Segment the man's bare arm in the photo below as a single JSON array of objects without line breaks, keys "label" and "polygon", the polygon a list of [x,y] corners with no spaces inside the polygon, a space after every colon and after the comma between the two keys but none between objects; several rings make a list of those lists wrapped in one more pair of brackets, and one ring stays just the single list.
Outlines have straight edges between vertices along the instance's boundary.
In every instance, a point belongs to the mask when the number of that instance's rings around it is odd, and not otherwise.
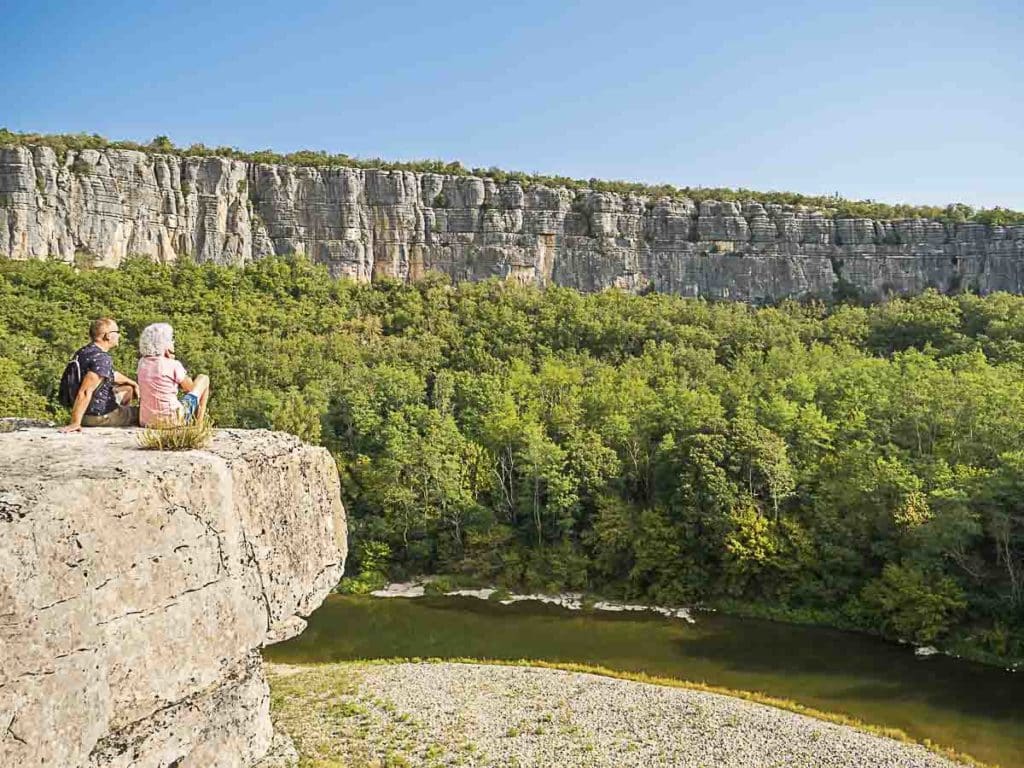
[{"label": "man's bare arm", "polygon": [[101,377],[93,371],[88,371],[84,376],[73,404],[70,423],[66,426],[61,428],[60,432],[67,433],[81,430],[81,421],[96,389],[102,381]]},{"label": "man's bare arm", "polygon": [[135,391],[135,395],[139,396],[139,386],[137,382],[117,371],[114,371],[113,378],[114,385],[130,385]]}]

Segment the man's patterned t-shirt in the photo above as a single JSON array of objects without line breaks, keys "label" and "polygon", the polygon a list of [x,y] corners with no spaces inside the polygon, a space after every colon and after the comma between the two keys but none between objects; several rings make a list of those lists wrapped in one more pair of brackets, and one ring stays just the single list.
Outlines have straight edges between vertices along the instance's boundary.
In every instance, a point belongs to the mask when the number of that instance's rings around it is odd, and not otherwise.
[{"label": "man's patterned t-shirt", "polygon": [[89,344],[76,352],[81,371],[81,375],[83,382],[87,372],[92,371],[100,377],[101,382],[94,391],[90,403],[85,411],[85,415],[98,416],[105,415],[118,408],[113,389],[113,377],[114,371],[112,357],[94,344]]}]

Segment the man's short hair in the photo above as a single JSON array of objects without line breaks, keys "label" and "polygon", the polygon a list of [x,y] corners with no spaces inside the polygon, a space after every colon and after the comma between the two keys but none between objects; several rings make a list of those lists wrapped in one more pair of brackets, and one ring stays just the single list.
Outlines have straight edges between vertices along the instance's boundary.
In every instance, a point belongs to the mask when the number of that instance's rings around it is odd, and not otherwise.
[{"label": "man's short hair", "polygon": [[90,336],[92,341],[100,341],[116,324],[113,318],[103,317],[93,320],[90,326]]}]

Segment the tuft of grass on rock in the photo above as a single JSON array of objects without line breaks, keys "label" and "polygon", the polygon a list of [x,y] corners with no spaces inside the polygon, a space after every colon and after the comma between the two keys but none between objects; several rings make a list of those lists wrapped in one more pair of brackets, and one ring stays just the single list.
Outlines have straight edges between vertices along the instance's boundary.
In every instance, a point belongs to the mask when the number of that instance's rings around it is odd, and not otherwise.
[{"label": "tuft of grass on rock", "polygon": [[145,450],[173,451],[203,449],[209,442],[213,433],[213,424],[211,419],[205,418],[195,420],[190,423],[170,422],[157,422],[146,427],[137,437],[139,448]]}]

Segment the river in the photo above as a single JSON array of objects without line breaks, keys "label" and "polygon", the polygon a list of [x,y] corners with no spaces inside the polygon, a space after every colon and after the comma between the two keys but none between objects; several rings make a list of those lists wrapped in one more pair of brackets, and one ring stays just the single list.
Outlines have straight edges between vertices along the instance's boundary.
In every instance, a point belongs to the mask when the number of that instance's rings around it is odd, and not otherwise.
[{"label": "river", "polygon": [[1004,768],[1024,767],[1024,674],[941,656],[917,659],[910,649],[861,634],[698,612],[695,625],[654,615],[577,612],[530,602],[506,606],[470,598],[381,599],[332,595],[310,619],[308,629],[296,639],[266,649],[265,656],[271,661],[300,663],[398,657],[467,657],[508,660],[530,659],[584,663],[762,693],[792,700],[819,710],[848,715],[867,723],[898,728],[919,740],[928,739]]}]

